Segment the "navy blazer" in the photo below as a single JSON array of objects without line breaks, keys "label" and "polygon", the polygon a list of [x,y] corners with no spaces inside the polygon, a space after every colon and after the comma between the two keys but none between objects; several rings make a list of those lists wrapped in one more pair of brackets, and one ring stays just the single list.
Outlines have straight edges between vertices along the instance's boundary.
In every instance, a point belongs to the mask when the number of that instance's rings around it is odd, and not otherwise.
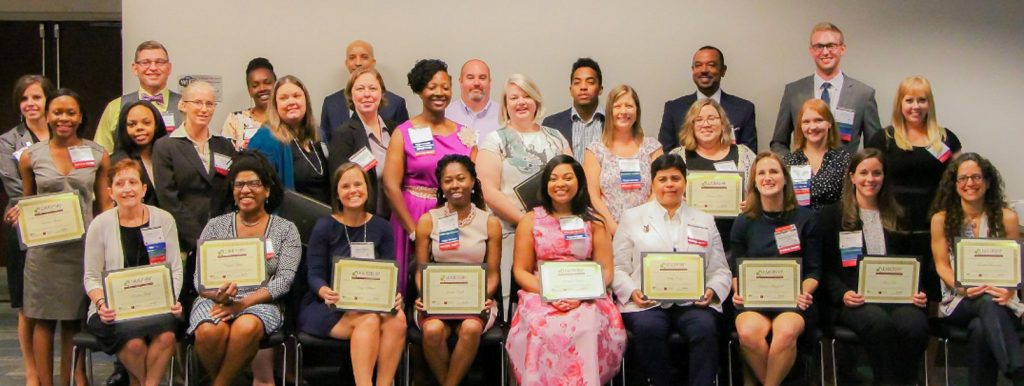
[{"label": "navy blazer", "polygon": [[572,108],[570,108],[549,116],[542,121],[542,126],[549,127],[555,129],[562,134],[571,148],[573,143],[572,134],[572,121],[571,116],[572,112]]},{"label": "navy blazer", "polygon": [[[742,98],[728,94],[723,91],[721,95],[721,103],[733,128],[733,134],[737,144],[743,144],[756,153],[757,149],[757,135],[755,113],[755,107],[753,103]],[[666,154],[675,148],[680,146],[679,135],[685,120],[685,116],[691,106],[697,99],[697,92],[666,102],[658,138]]]},{"label": "navy blazer", "polygon": [[[331,139],[332,129],[340,126],[349,120],[351,112],[348,107],[347,100],[344,90],[340,90],[324,98],[319,129],[322,143],[330,143]],[[379,114],[384,120],[399,123],[399,124],[409,120],[409,117],[404,98],[388,91],[384,95],[387,100],[386,105],[381,107]]]},{"label": "navy blazer", "polygon": [[[349,162],[349,158],[362,149],[369,146],[369,139],[366,133],[364,125],[360,119],[349,119],[346,123],[332,130],[331,140],[328,144],[328,162],[330,174],[333,178],[334,171],[344,163]],[[374,167],[368,171],[371,185],[368,190],[368,200],[375,203],[379,200],[386,200],[382,187],[377,185],[378,177]],[[391,135],[397,124],[384,118],[384,126],[383,131]],[[375,212],[378,205],[373,205],[371,213],[381,215]],[[388,142],[383,144],[387,146]]]}]

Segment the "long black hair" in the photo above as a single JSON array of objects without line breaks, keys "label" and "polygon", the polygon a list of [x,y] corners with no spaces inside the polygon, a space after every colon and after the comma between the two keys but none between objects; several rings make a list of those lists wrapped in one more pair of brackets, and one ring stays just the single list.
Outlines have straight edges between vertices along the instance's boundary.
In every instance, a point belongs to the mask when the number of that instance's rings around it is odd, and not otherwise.
[{"label": "long black hair", "polygon": [[578,189],[570,204],[571,212],[586,221],[595,221],[605,223],[591,203],[587,185],[586,177],[582,166],[571,156],[560,154],[549,160],[545,166],[541,174],[542,182],[539,190],[542,206],[549,214],[554,213],[554,209],[553,202],[547,187],[552,173],[557,166],[565,164],[570,165],[577,180]]},{"label": "long black hair", "polygon": [[154,124],[154,135],[149,145],[150,149],[158,139],[167,135],[167,129],[160,112],[151,102],[143,100],[139,100],[125,106],[121,110],[116,129],[115,140],[115,148],[124,151],[131,157],[136,157],[141,153],[142,149],[131,137],[127,131],[127,116],[129,111],[136,106],[144,106],[153,114]]},{"label": "long black hair", "polygon": [[[444,156],[438,163],[435,169],[435,176],[440,186],[445,168],[452,163],[456,163],[462,165],[468,172],[474,182],[470,197],[472,204],[481,209],[486,210],[480,181],[477,175],[474,162],[468,156],[459,154],[450,154]],[[438,187],[436,195],[437,207],[441,207],[445,205],[447,201],[442,188]]]}]

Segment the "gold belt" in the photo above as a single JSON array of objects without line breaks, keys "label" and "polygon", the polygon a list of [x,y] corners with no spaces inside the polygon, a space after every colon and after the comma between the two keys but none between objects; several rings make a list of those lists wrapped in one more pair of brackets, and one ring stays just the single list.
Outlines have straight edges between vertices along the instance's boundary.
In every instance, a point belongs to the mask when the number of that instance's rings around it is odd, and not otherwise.
[{"label": "gold belt", "polygon": [[422,186],[407,186],[406,191],[416,197],[426,199],[437,199],[437,188],[428,187]]}]

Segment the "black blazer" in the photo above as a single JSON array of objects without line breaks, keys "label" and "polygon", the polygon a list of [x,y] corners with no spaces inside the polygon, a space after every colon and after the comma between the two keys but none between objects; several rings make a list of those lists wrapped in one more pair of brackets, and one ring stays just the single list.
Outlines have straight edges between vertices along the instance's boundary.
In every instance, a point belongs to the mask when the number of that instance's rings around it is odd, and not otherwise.
[{"label": "black blazer", "polygon": [[[548,127],[555,129],[560,132],[567,141],[571,149],[573,144],[572,121],[571,116],[572,112],[572,108],[570,108],[549,116],[542,121],[542,125]],[[577,161],[582,163],[582,159]]]},{"label": "black blazer", "polygon": [[141,178],[143,183],[146,185],[147,189],[146,193],[143,199],[143,203],[149,205],[159,207],[156,189],[146,169],[140,156],[130,156],[122,150],[117,150],[110,158],[110,164],[112,165],[123,159],[131,158],[138,162],[142,168]]},{"label": "black blazer", "polygon": [[[332,130],[331,139],[328,145],[328,154],[329,178],[333,179],[334,171],[344,163],[349,162],[349,158],[362,149],[369,146],[369,140],[361,120],[353,114],[349,120]],[[371,169],[368,173],[370,178],[369,196],[368,201],[376,203],[378,199],[385,199],[381,187],[377,184],[378,179],[375,169]],[[396,125],[394,122],[382,117],[385,126],[384,131],[391,135]],[[335,194],[336,187],[330,187],[329,191]],[[375,212],[377,206],[375,205],[371,208],[371,212]]]},{"label": "black blazer", "polygon": [[[177,224],[181,248],[187,251],[194,251],[199,237],[208,220],[226,212],[225,200],[229,189],[227,177],[216,173],[212,159],[209,169],[205,169],[189,138],[164,136],[155,143],[153,153],[153,166],[158,200],[161,208],[171,213]],[[237,154],[232,141],[221,136],[212,136],[208,143],[211,154],[217,153],[232,157]]]},{"label": "black blazer", "polygon": [[[325,98],[322,107],[321,119],[319,128],[322,142],[326,143],[330,143],[333,134],[332,129],[339,127],[351,118],[344,90],[339,90]],[[403,123],[410,119],[407,110],[405,100],[401,97],[388,91],[384,95],[387,101],[386,105],[380,109],[379,114],[386,122],[390,122]]]},{"label": "black blazer", "polygon": [[[821,218],[823,244],[824,276],[824,287],[829,298],[835,307],[843,307],[843,295],[850,290],[857,291],[859,265],[852,267],[843,267],[839,244],[839,234],[841,230],[842,215],[840,202],[823,208],[820,214]],[[887,255],[904,255],[913,256],[912,241],[909,233],[898,233],[884,230],[886,249]],[[866,247],[861,251],[862,255],[867,253]],[[919,288],[923,288],[923,281],[919,283]]]},{"label": "black blazer", "polygon": [[[753,103],[742,98],[728,94],[723,91],[721,97],[721,104],[726,113],[729,120],[734,129],[733,133],[737,144],[743,144],[757,154],[757,136],[755,112],[755,107]],[[670,101],[666,102],[658,138],[666,154],[673,149],[679,146],[679,134],[682,126],[685,122],[685,116],[691,106],[697,99],[696,92]]]}]

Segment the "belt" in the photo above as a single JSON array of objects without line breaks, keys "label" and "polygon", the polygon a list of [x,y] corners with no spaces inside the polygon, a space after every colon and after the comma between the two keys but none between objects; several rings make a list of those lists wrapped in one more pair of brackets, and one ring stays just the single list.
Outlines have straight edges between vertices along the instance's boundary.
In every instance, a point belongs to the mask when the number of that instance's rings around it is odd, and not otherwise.
[{"label": "belt", "polygon": [[426,199],[437,199],[437,188],[422,186],[406,186],[405,188],[407,192],[416,197]]}]

